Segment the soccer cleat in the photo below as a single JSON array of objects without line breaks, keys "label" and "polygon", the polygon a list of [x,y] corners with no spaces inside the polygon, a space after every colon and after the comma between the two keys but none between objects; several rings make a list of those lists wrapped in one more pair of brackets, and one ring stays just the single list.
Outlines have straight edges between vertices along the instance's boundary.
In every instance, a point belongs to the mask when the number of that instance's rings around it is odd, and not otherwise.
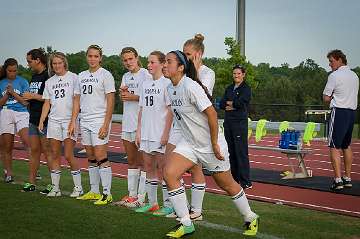
[{"label": "soccer cleat", "polygon": [[257,232],[258,232],[259,224],[259,218],[254,219],[252,222],[245,222],[244,226],[244,230],[243,235],[250,236],[256,236]]},{"label": "soccer cleat", "polygon": [[119,206],[125,206],[126,203],[136,201],[137,199],[137,197],[131,197],[127,195],[123,197],[118,201],[113,203],[114,205]]},{"label": "soccer cleat", "polygon": [[81,200],[98,200],[102,198],[101,194],[95,193],[90,191],[85,194],[76,198],[76,199]]},{"label": "soccer cleat", "polygon": [[130,198],[129,198],[127,203],[124,204],[125,207],[130,208],[139,208],[144,206],[145,204],[134,198],[135,199],[130,201]]},{"label": "soccer cleat", "polygon": [[340,190],[344,188],[343,183],[342,181],[339,182],[333,181],[333,183],[330,188],[331,190],[336,191]]},{"label": "soccer cleat", "polygon": [[111,194],[107,195],[108,194],[103,194],[100,199],[94,202],[94,205],[106,205],[111,203],[112,201],[112,196]]},{"label": "soccer cleat", "polygon": [[4,181],[6,182],[4,183],[13,183],[14,181],[14,180],[13,176],[9,175],[5,175]]},{"label": "soccer cleat", "polygon": [[78,187],[75,186],[72,193],[71,192],[70,197],[75,198],[82,196],[84,194],[82,188]]},{"label": "soccer cleat", "polygon": [[48,184],[45,189],[40,192],[40,194],[46,195],[52,190],[53,186],[54,185]]},{"label": "soccer cleat", "polygon": [[157,204],[153,205],[147,204],[146,205],[135,210],[135,212],[142,213],[147,213],[147,212],[151,213],[156,211],[160,209],[159,205]]},{"label": "soccer cleat", "polygon": [[344,179],[342,176],[343,186],[343,187],[350,188],[352,187],[352,181],[347,179]]},{"label": "soccer cleat", "polygon": [[31,192],[35,191],[36,188],[35,185],[34,185],[30,183],[25,183],[22,190],[24,192]]},{"label": "soccer cleat", "polygon": [[42,178],[39,171],[37,171],[36,178],[36,180],[41,180]]},{"label": "soccer cleat", "polygon": [[180,238],[186,235],[189,235],[195,232],[195,228],[193,223],[192,222],[190,226],[186,226],[182,224],[177,225],[175,228],[175,230],[171,231],[165,235],[169,238]]},{"label": "soccer cleat", "polygon": [[193,221],[199,221],[203,220],[203,217],[201,212],[196,212],[192,210],[190,210],[189,216],[190,214],[190,219]]},{"label": "soccer cleat", "polygon": [[153,213],[154,216],[167,216],[173,213],[174,213],[174,209],[171,207],[164,206],[162,207],[158,210]]},{"label": "soccer cleat", "polygon": [[54,188],[47,194],[47,197],[60,197],[61,195],[61,191],[59,190],[56,191]]}]

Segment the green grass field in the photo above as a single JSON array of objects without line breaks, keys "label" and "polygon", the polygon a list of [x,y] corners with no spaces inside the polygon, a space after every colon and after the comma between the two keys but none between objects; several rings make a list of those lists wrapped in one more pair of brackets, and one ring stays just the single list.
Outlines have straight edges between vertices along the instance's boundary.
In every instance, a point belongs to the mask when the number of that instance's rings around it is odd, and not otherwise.
[{"label": "green grass field", "polygon": [[[0,238],[8,239],[31,238],[37,239],[46,238],[130,238],[165,238],[164,236],[176,223],[174,219],[162,218],[136,213],[128,209],[109,205],[104,207],[94,206],[91,202],[74,200],[65,195],[59,198],[47,198],[37,192],[27,193],[21,192],[21,183],[26,180],[27,172],[27,162],[14,161],[14,169],[16,184],[6,184],[0,181]],[[296,208],[280,205],[251,201],[251,206],[261,217],[260,232],[257,238],[329,238],[357,238],[360,234],[360,219],[327,213]],[[243,238],[240,231],[242,222],[229,197],[206,193],[204,203],[204,216],[205,222],[196,225],[196,233],[189,237],[198,239],[223,238]],[[115,200],[125,194],[127,188],[125,179],[114,178],[112,190]],[[64,169],[61,180],[62,191],[69,193],[72,189],[72,181],[69,171]],[[43,187],[50,182],[46,167],[40,167],[43,178],[38,184]],[[83,173],[83,184],[87,189],[88,183],[88,173]]]}]

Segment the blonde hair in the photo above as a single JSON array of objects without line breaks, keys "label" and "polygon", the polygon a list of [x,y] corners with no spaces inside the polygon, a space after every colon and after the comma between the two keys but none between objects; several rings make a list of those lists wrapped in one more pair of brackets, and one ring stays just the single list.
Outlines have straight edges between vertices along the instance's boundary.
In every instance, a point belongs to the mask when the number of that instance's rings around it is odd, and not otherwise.
[{"label": "blonde hair", "polygon": [[166,58],[165,54],[160,51],[154,51],[149,54],[152,55],[153,55],[157,57],[160,63],[165,63],[165,56]]},{"label": "blonde hair", "polygon": [[55,73],[52,66],[53,60],[55,58],[59,58],[63,61],[64,65],[66,71],[68,71],[68,62],[65,54],[61,52],[56,52],[51,54],[48,60],[48,72],[49,76],[51,76],[55,75]]},{"label": "blonde hair", "polygon": [[188,40],[184,43],[184,47],[187,46],[191,45],[196,51],[201,51],[203,54],[205,49],[203,42],[204,40],[204,36],[202,34],[198,33],[196,34],[195,34],[194,38]]},{"label": "blonde hair", "polygon": [[133,53],[136,58],[138,58],[138,59],[137,63],[139,67],[143,67],[142,66],[140,59],[137,57],[139,57],[138,53],[134,47],[124,47],[121,52],[120,54],[121,58],[124,54],[129,53]]}]

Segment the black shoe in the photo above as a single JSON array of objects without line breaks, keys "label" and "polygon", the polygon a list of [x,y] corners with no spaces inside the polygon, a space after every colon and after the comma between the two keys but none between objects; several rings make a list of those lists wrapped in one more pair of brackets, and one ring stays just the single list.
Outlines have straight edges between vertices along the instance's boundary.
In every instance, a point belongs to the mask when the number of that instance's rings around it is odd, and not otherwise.
[{"label": "black shoe", "polygon": [[46,195],[52,190],[53,186],[50,184],[48,185],[47,186],[44,190],[43,190],[39,193],[41,194]]},{"label": "black shoe", "polygon": [[35,191],[36,188],[35,185],[34,185],[30,183],[25,183],[23,188],[22,191],[25,192],[31,192]]},{"label": "black shoe", "polygon": [[347,188],[351,188],[352,187],[352,183],[351,180],[347,180],[342,177],[343,185],[343,186]]},{"label": "black shoe", "polygon": [[250,189],[252,189],[252,184],[250,183],[251,184],[247,184],[243,186],[244,191],[245,190]]},{"label": "black shoe", "polygon": [[338,182],[333,181],[333,183],[330,188],[331,190],[336,191],[340,190],[344,188],[343,182],[342,181]]}]

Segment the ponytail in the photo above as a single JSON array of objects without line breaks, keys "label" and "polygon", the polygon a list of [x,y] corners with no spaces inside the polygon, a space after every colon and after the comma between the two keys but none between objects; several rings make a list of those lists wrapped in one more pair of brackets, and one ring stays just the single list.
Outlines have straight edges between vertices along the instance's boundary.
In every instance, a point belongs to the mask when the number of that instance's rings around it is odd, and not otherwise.
[{"label": "ponytail", "polygon": [[210,101],[212,101],[212,98],[207,89],[198,78],[198,75],[194,64],[192,60],[188,60],[186,56],[182,51],[177,50],[175,51],[168,52],[175,54],[179,64],[184,66],[184,72],[183,72],[186,76],[190,78],[199,84],[203,89],[207,96]]}]

